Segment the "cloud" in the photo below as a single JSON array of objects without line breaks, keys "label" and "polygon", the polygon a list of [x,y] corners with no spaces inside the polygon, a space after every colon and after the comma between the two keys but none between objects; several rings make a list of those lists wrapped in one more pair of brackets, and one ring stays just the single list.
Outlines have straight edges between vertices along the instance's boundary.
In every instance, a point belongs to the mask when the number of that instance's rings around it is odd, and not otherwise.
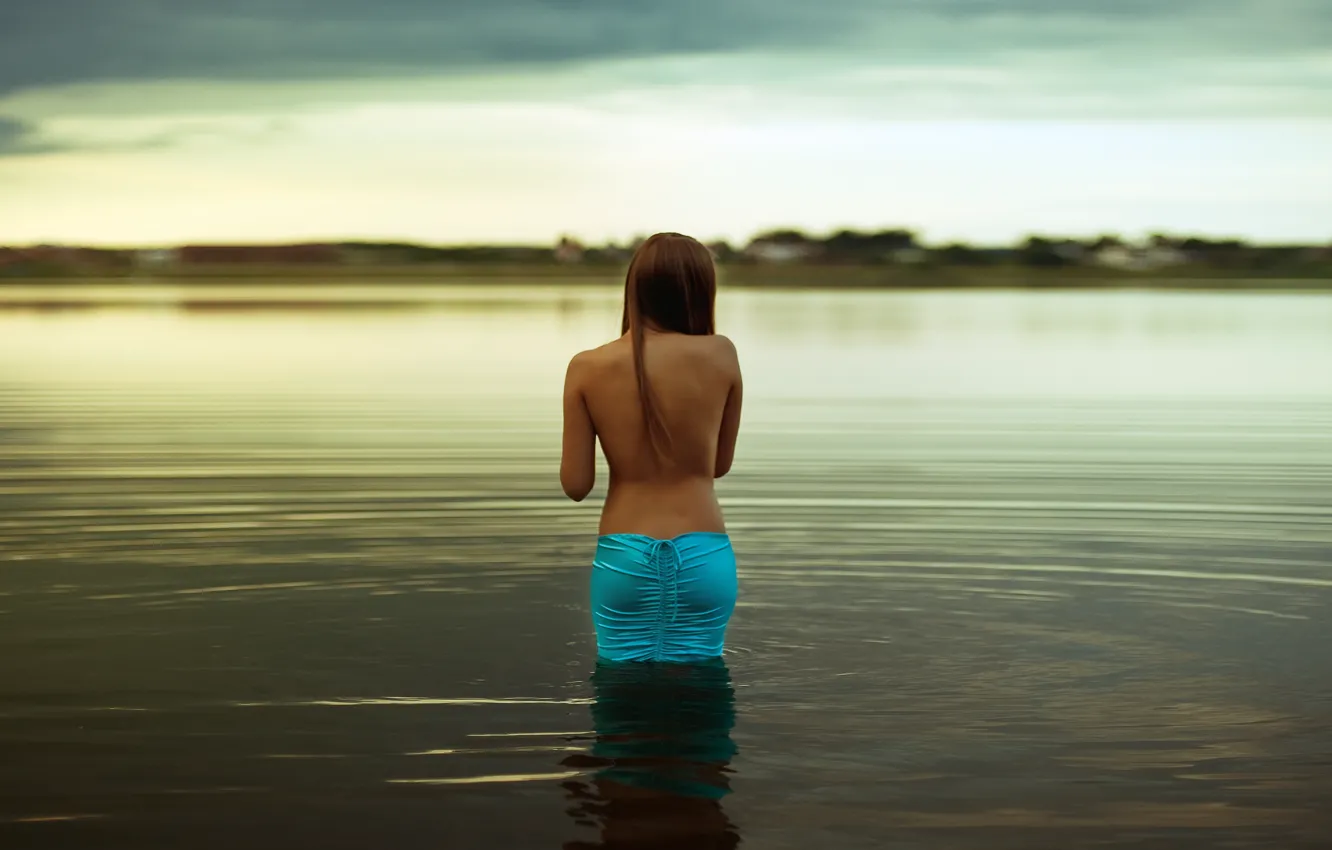
[{"label": "cloud", "polygon": [[0,116],[0,157],[12,157],[38,154],[58,151],[62,147],[43,139],[35,124],[15,119]]},{"label": "cloud", "polygon": [[[629,124],[648,114],[685,123],[854,120],[1024,119],[1100,120],[1325,119],[1332,114],[1332,4],[1322,0],[724,0],[137,0],[0,0],[0,156],[12,158],[70,151],[125,152],[199,145],[268,146],[278,135],[303,135],[326,114],[409,104],[422,111],[446,111],[459,104],[556,105]],[[426,133],[411,123],[398,123],[397,134]]]},{"label": "cloud", "polygon": [[154,80],[309,81],[355,77],[428,75],[541,66],[566,66],[611,59],[746,52],[859,51],[888,60],[991,61],[997,56],[1034,50],[1065,59],[1068,66],[1137,52],[1212,61],[1245,56],[1280,56],[1332,47],[1332,5],[1318,0],[962,0],[646,0],[214,0],[36,0],[0,5],[0,93],[53,85]]},{"label": "cloud", "polygon": [[431,73],[522,65],[559,64],[625,56],[720,51],[759,46],[788,46],[801,39],[834,40],[870,10],[862,0],[840,0],[829,14],[816,13],[810,4],[783,3],[770,13],[764,0],[744,0],[712,6],[708,0],[681,0],[667,5],[637,0],[587,0],[575,3],[526,0],[238,0],[223,4],[210,0],[48,0],[8,5],[0,14],[0,90],[69,83],[193,78],[215,80],[304,80],[361,75],[400,75],[409,71]]},{"label": "cloud", "polygon": [[178,148],[192,144],[225,143],[252,145],[270,143],[289,134],[291,129],[283,119],[270,117],[220,116],[203,119],[141,118],[89,120],[83,119],[60,119],[48,122],[39,122],[0,114],[0,159],[75,152],[94,153],[130,153]]}]

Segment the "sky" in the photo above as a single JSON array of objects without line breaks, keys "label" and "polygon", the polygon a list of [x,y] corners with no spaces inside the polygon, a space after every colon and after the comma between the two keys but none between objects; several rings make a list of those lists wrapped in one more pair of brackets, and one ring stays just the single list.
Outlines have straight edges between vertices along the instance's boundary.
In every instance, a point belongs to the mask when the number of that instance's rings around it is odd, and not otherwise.
[{"label": "sky", "polygon": [[456,0],[0,0],[0,243],[69,242],[115,245],[340,239],[547,243],[566,233],[595,243],[663,230],[741,241],[763,229],[913,228],[929,241],[1007,242],[1031,233],[1135,236],[1157,231],[1278,241],[1332,242],[1332,0]]}]

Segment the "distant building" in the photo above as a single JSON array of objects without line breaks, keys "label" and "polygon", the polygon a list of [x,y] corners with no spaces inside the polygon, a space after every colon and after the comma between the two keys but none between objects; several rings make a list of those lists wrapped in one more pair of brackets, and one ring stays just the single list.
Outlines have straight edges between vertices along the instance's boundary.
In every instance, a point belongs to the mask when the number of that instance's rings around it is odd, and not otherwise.
[{"label": "distant building", "polygon": [[1103,267],[1127,270],[1136,268],[1137,262],[1137,256],[1135,251],[1132,247],[1121,244],[1108,244],[1094,251],[1092,258],[1095,264]]},{"label": "distant building", "polygon": [[179,258],[179,253],[176,249],[166,248],[158,248],[156,249],[146,249],[135,251],[133,257],[134,265],[139,268],[148,269],[168,267],[176,263]]},{"label": "distant building", "polygon": [[820,254],[821,246],[817,243],[798,233],[790,231],[779,231],[754,238],[743,251],[744,257],[760,263],[787,263],[810,259]]},{"label": "distant building", "polygon": [[578,263],[583,260],[585,251],[584,246],[576,240],[567,236],[561,238],[554,250],[554,257],[557,262],[566,263]]},{"label": "distant building", "polygon": [[809,247],[800,245],[761,242],[748,246],[745,252],[747,256],[760,262],[779,263],[793,262],[810,257],[813,253]]},{"label": "distant building", "polygon": [[1092,253],[1092,261],[1099,266],[1129,271],[1147,271],[1185,264],[1190,260],[1187,253],[1164,241],[1154,240],[1151,244],[1140,246],[1121,243],[1107,244]]}]

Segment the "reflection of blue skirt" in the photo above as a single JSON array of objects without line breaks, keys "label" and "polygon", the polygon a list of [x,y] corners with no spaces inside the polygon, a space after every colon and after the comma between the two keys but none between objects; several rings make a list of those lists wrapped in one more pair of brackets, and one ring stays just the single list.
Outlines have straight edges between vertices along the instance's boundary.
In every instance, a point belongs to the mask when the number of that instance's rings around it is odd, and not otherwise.
[{"label": "reflection of blue skirt", "polygon": [[591,585],[591,604],[600,658],[611,661],[693,661],[722,655],[726,628],[735,605],[737,593],[736,561],[729,537],[725,533],[693,532],[665,540],[634,534],[603,535],[599,539],[593,566]]},{"label": "reflection of blue skirt", "polygon": [[738,750],[730,735],[735,722],[735,694],[729,671],[721,658],[687,664],[620,663],[599,661],[591,678],[596,697],[591,709],[596,738],[589,754],[599,767],[595,778],[686,797],[718,799],[730,793],[728,765]]}]

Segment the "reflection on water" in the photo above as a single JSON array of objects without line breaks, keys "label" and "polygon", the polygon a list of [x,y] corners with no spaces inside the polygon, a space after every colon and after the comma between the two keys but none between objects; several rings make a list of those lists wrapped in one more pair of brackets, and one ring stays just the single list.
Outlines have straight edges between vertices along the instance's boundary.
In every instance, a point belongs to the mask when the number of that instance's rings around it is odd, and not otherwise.
[{"label": "reflection on water", "polygon": [[593,770],[592,776],[565,782],[571,802],[569,812],[578,824],[599,828],[600,842],[567,842],[566,849],[601,847],[610,848],[683,847],[724,848],[739,846],[739,835],[723,810],[720,800],[730,793],[729,765],[737,750],[730,733],[735,721],[735,696],[728,667],[720,661],[701,664],[627,663],[599,662],[592,677],[595,699],[592,709],[595,738],[589,753],[566,756],[563,765]]},{"label": "reflection on water", "polygon": [[613,334],[620,318],[614,289],[413,289],[411,305],[304,311],[282,290],[283,309],[179,310],[159,293],[119,292],[118,306],[64,311],[0,310],[0,847],[224,847],[284,843],[324,847],[559,847],[571,841],[642,847],[688,830],[691,841],[764,847],[1325,848],[1332,822],[1332,297],[1111,293],[722,293],[718,319],[742,351],[747,381],[745,429],[734,472],[718,485],[740,561],[741,591],[724,668],[640,680],[597,668],[586,597],[598,506],[568,504],[557,487],[559,394],[567,355]]}]

